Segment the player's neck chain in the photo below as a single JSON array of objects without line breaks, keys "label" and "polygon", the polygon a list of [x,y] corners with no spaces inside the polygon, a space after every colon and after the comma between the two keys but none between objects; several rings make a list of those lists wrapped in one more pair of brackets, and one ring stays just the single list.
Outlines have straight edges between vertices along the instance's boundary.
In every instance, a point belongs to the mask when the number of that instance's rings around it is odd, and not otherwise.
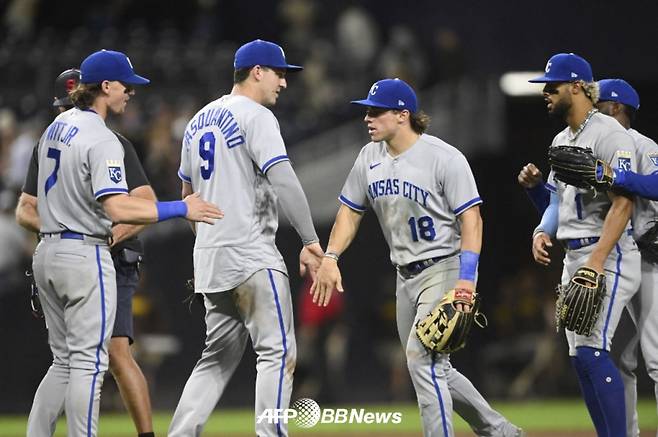
[{"label": "player's neck chain", "polygon": [[572,134],[570,128],[568,131],[568,138],[569,142],[575,142],[577,138],[581,133],[584,129],[594,114],[598,112],[598,109],[594,108],[592,108],[587,114],[584,120],[580,125],[576,131]]}]

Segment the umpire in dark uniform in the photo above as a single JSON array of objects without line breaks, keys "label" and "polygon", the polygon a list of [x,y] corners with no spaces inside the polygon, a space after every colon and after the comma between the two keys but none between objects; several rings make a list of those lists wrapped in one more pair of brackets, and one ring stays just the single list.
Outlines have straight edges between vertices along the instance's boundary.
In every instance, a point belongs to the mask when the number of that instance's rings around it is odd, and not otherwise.
[{"label": "umpire in dark uniform", "polygon": [[[109,349],[109,367],[119,388],[123,401],[133,420],[139,437],[153,437],[152,414],[147,382],[140,368],[132,356],[130,346],[133,342],[132,298],[139,281],[139,264],[142,258],[143,246],[137,235],[146,226],[140,225],[117,224],[112,229],[112,239],[111,252],[116,272],[117,288],[117,304],[116,317]],[[17,222],[26,229],[38,233],[40,228],[37,206],[38,166],[37,147],[35,147],[16,211]],[[115,132],[124,149],[124,160],[127,184],[131,196],[157,201],[155,194],[151,187],[132,143],[120,134]],[[76,87],[80,80],[80,70],[70,69],[61,73],[56,80],[56,92],[58,96],[54,98],[53,106],[62,112],[72,108],[73,104],[67,94]],[[60,414],[63,410],[65,393],[62,391]],[[131,93],[133,89],[127,88],[126,92]],[[53,424],[58,417],[52,417]]]}]

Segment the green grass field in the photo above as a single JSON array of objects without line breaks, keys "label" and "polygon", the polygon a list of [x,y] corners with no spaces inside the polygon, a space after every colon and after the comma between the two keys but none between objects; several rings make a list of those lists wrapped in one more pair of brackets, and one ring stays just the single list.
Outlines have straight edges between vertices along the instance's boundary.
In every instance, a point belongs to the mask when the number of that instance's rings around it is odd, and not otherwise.
[{"label": "green grass field", "polygon": [[[562,432],[592,431],[593,427],[583,403],[578,400],[561,400],[539,401],[523,402],[499,402],[493,404],[497,409],[513,422],[531,433],[536,432],[558,436]],[[420,419],[416,405],[349,405],[340,407],[363,409],[372,412],[398,411],[402,413],[402,421],[398,424],[320,424],[310,429],[299,429],[291,422],[290,435],[326,434],[339,435],[345,434],[396,435],[420,435]],[[214,414],[205,429],[205,435],[219,435],[226,436],[253,435],[253,413],[249,410],[223,410]],[[135,436],[132,423],[127,415],[106,413],[101,415],[98,435],[108,437]],[[655,402],[652,398],[639,401],[638,408],[641,430],[653,433],[658,427]],[[27,417],[17,416],[0,416],[0,434],[5,437],[24,436]],[[172,412],[159,412],[154,417],[154,424],[156,435],[165,436]],[[461,419],[457,419],[455,426],[456,432],[464,432],[470,430]],[[62,419],[57,428],[56,436],[66,436],[66,424]]]}]

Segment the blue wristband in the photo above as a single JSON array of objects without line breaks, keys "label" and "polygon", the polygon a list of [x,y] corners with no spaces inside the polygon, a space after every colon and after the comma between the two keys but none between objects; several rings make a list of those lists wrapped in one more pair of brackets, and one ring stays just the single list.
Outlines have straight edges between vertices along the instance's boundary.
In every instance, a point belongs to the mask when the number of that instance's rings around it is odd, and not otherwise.
[{"label": "blue wristband", "polygon": [[170,219],[176,217],[185,217],[187,214],[187,204],[183,201],[167,201],[165,202],[156,202],[156,207],[158,215],[158,222]]},{"label": "blue wristband", "polygon": [[459,280],[466,280],[474,282],[476,277],[479,258],[479,254],[471,251],[466,250],[461,252],[460,257],[460,269]]}]

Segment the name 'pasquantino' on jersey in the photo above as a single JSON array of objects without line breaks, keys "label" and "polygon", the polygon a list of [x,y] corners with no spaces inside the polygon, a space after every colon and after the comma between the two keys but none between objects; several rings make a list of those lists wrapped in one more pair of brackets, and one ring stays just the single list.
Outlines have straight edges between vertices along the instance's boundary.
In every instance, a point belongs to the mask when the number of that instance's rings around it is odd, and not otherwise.
[{"label": "name 'pasquantino' on jersey", "polygon": [[[638,173],[644,175],[648,175],[658,171],[658,145],[651,139],[645,136],[634,129],[629,129],[628,132],[635,141]],[[632,224],[633,223],[634,238],[637,240],[655,224],[658,219],[658,201],[654,201],[643,198],[639,196],[635,196],[635,200]]]},{"label": "name 'pasquantino' on jersey", "polygon": [[[278,226],[277,199],[273,188],[265,175],[268,169],[280,162],[289,160],[277,120],[269,109],[244,96],[226,95],[208,104],[197,113],[187,125],[182,142],[181,163],[178,175],[182,180],[191,184],[193,190],[200,192],[203,199],[218,204],[226,215],[213,226],[198,222],[195,244],[195,285],[197,291],[213,292],[231,289],[259,269],[276,267],[286,273],[284,261],[275,245],[275,234]],[[208,268],[199,268],[201,263],[208,264]]]},{"label": "name 'pasquantino' on jersey", "polygon": [[[547,189],[557,193],[559,197],[559,217],[557,239],[575,239],[593,237],[600,237],[604,221],[611,204],[609,197],[594,190],[581,189],[555,180],[552,170],[548,179]],[[551,146],[566,145],[591,149],[595,157],[606,162],[614,168],[635,171],[636,167],[636,149],[634,140],[624,127],[612,117],[599,113],[595,113],[580,134],[573,140],[571,136],[570,127],[566,128],[555,136]]]},{"label": "name 'pasquantino' on jersey", "polygon": [[390,250],[391,262],[396,265],[405,265],[415,261],[456,253],[461,247],[460,227],[457,218],[462,212],[475,205],[482,203],[471,169],[465,157],[460,151],[436,137],[423,134],[411,148],[394,158],[388,154],[385,142],[372,142],[363,147],[346,181],[339,198],[341,202],[355,211],[365,212],[369,204],[377,215]]},{"label": "name 'pasquantino' on jersey", "polygon": [[44,132],[38,144],[38,176],[37,199],[42,233],[58,233],[67,230],[88,235],[103,237],[111,235],[112,222],[98,201],[101,197],[112,194],[128,193],[123,162],[124,150],[116,135],[106,127],[104,120],[94,111],[74,108],[59,115]]}]

